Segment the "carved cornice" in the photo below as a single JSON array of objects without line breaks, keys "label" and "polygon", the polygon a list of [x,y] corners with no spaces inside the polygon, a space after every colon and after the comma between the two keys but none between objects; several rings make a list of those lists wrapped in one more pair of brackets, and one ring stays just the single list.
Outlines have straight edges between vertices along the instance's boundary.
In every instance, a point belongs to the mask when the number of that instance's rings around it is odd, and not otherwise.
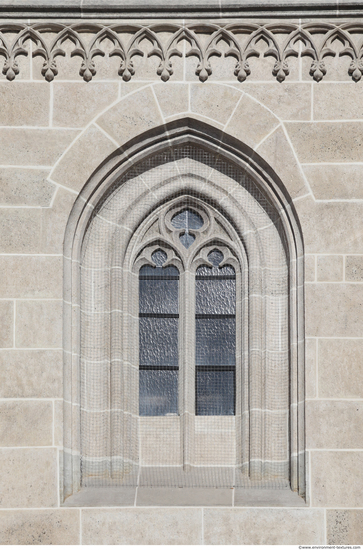
[{"label": "carved cornice", "polygon": [[[324,59],[328,56],[347,56],[351,61],[346,70],[355,82],[360,81],[363,73],[363,23],[346,23],[338,25],[327,23],[307,23],[299,25],[290,23],[273,23],[261,25],[246,22],[223,24],[158,24],[142,25],[118,23],[108,25],[89,22],[83,22],[68,25],[51,22],[30,24],[4,24],[0,26],[0,54],[6,59],[2,71],[8,80],[12,81],[19,72],[17,58],[22,55],[29,56],[32,42],[31,55],[44,57],[41,73],[49,83],[58,75],[57,57],[66,55],[64,45],[67,40],[75,46],[69,55],[81,57],[79,74],[88,83],[96,73],[95,57],[106,55],[105,42],[111,43],[112,49],[107,55],[121,58],[118,73],[124,81],[129,81],[135,73],[133,58],[137,56],[157,56],[160,60],[157,73],[163,81],[168,81],[173,73],[172,57],[195,56],[198,60],[195,73],[203,83],[213,73],[210,59],[214,56],[235,57],[234,76],[242,83],[251,73],[249,58],[272,56],[275,60],[273,74],[279,82],[284,81],[289,72],[289,57],[309,56],[312,60],[310,74],[315,81],[321,81],[327,71]],[[181,43],[184,39],[189,45],[184,54]],[[265,48],[262,53],[259,47],[260,40],[264,42]]]}]

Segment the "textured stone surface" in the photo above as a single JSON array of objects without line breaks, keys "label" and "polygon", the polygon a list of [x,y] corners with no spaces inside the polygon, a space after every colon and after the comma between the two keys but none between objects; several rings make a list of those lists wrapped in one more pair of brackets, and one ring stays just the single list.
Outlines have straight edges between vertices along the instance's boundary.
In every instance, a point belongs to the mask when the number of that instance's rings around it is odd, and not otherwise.
[{"label": "textured stone surface", "polygon": [[82,544],[89,544],[168,544],[200,544],[202,540],[202,510],[182,508],[165,508],[161,510],[144,508],[138,509],[84,509],[82,515]]},{"label": "textured stone surface", "polygon": [[52,445],[53,433],[52,435],[53,413],[53,405],[51,401],[11,401],[6,401],[0,402],[0,439],[2,447],[44,446],[48,446]]},{"label": "textured stone surface", "polygon": [[56,449],[5,449],[0,449],[0,475],[2,482],[2,489],[0,495],[0,508],[53,507],[57,505],[57,470]]},{"label": "textured stone surface", "polygon": [[41,213],[39,209],[0,208],[0,231],[1,235],[0,246],[0,253],[35,253],[39,252],[41,225]]},{"label": "textured stone surface", "polygon": [[34,398],[38,397],[49,398],[62,397],[62,381],[63,377],[62,368],[62,351],[32,350],[2,350],[0,353],[0,398]]},{"label": "textured stone surface", "polygon": [[63,408],[63,400],[54,400],[54,445],[61,447],[63,447],[63,425],[64,421]]},{"label": "textured stone surface", "polygon": [[62,301],[57,301],[49,300],[45,301],[37,300],[35,301],[29,300],[17,302],[16,312],[15,333],[15,337],[16,347],[23,348],[62,348]]},{"label": "textured stone surface", "polygon": [[305,268],[305,282],[311,282],[315,281],[315,255],[306,255],[304,264]]},{"label": "textured stone surface", "polygon": [[347,281],[358,282],[363,282],[363,256],[355,255],[357,256],[346,256],[345,261],[345,277]]},{"label": "textured stone surface", "polygon": [[80,540],[80,510],[30,510],[8,511],[4,510],[0,511],[0,539],[2,544],[32,545],[45,544],[62,545],[79,544]]},{"label": "textured stone surface", "polygon": [[191,111],[213,119],[222,124],[226,124],[233,112],[242,94],[234,88],[217,84],[209,84],[206,86],[203,84],[192,84],[190,88],[190,105]]},{"label": "textured stone surface", "polygon": [[0,104],[7,107],[1,109],[0,114],[0,126],[48,126],[49,122],[50,96],[50,89],[46,82],[37,83],[33,82],[13,82],[11,86],[7,83],[2,82],[0,85]]},{"label": "textured stone surface", "polygon": [[311,114],[311,86],[308,84],[283,82],[284,83],[272,82],[267,85],[264,83],[258,83],[247,81],[242,84],[242,90],[261,102],[265,106],[272,110],[274,114],[283,120],[310,120]]},{"label": "textured stone surface", "polygon": [[361,545],[363,538],[363,510],[327,510],[327,544],[334,545]]},{"label": "textured stone surface", "polygon": [[320,200],[343,199],[363,199],[363,188],[361,184],[363,176],[363,164],[336,164],[326,164],[304,165],[303,170],[308,180],[315,198]]},{"label": "textured stone surface", "polygon": [[0,168],[0,205],[13,206],[49,206],[50,202],[55,191],[55,185],[46,181],[49,170],[13,168]]},{"label": "textured stone surface", "polygon": [[363,481],[363,473],[362,469],[363,451],[311,451],[311,482],[312,506],[340,507],[360,507],[362,503],[362,494],[361,489]]},{"label": "textured stone surface", "polygon": [[314,401],[307,401],[306,412],[306,420],[307,448],[320,449],[348,449],[361,448],[363,437],[363,402],[359,401],[318,400]]},{"label": "textured stone surface", "polygon": [[333,83],[323,82],[322,85],[314,87],[314,120],[336,120],[363,119],[363,90],[353,82],[343,83]]},{"label": "textured stone surface", "polygon": [[0,348],[7,348],[13,346],[14,320],[14,303],[11,301],[6,301],[0,300],[0,324],[1,328],[0,335]]},{"label": "textured stone surface", "polygon": [[189,110],[189,88],[186,84],[172,83],[165,87],[164,83],[154,85],[154,90],[161,110],[165,118],[179,113],[188,112]]},{"label": "textured stone surface", "polygon": [[362,367],[363,355],[363,341],[351,339],[321,339],[319,342],[319,375],[318,379],[319,393],[319,397],[326,398],[356,398],[363,399],[363,371]]},{"label": "textured stone surface", "polygon": [[247,509],[226,509],[220,510],[204,509],[204,544],[211,544],[253,545],[262,544],[266,545],[279,544],[322,544],[324,540],[324,522],[323,513],[318,510],[305,510]]},{"label": "textured stone surface", "polygon": [[306,347],[305,354],[305,380],[306,394],[307,398],[312,398],[316,397],[317,389],[317,363],[316,359],[317,355],[317,343],[316,339],[312,338],[307,338],[305,342]]},{"label": "textured stone surface", "polygon": [[59,254],[63,254],[63,244],[66,227],[71,210],[76,199],[77,194],[69,192],[62,188],[58,188],[53,203],[52,208],[42,210],[42,234],[41,249],[42,253]]},{"label": "textured stone surface", "polygon": [[327,255],[325,256],[318,256],[317,261],[317,280],[322,282],[339,281],[343,281],[343,256],[333,255]]},{"label": "textured stone surface", "polygon": [[62,258],[58,257],[36,256],[2,256],[0,264],[0,298],[62,298]]}]

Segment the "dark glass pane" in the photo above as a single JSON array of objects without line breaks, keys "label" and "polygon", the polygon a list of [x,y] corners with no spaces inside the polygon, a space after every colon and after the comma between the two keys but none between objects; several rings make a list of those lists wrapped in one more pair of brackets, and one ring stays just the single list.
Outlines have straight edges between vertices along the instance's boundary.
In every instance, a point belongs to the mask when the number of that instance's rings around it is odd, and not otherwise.
[{"label": "dark glass pane", "polygon": [[195,230],[200,229],[203,225],[203,220],[201,216],[192,210],[188,209],[185,209],[174,215],[171,221],[172,225],[177,229],[184,229],[187,231],[190,229]]},{"label": "dark glass pane", "polygon": [[210,262],[215,266],[217,266],[221,263],[224,258],[223,253],[216,249],[210,252],[207,257]]},{"label": "dark glass pane", "polygon": [[230,371],[201,371],[197,369],[196,376],[196,415],[235,415],[235,374],[234,370]]},{"label": "dark glass pane", "polygon": [[139,318],[139,365],[170,366],[178,366],[178,318]]},{"label": "dark glass pane", "polygon": [[140,277],[148,277],[146,276],[156,277],[160,278],[179,277],[179,272],[177,268],[173,266],[169,266],[164,268],[159,267],[155,267],[148,265],[144,265],[146,266],[141,267],[139,273]]},{"label": "dark glass pane", "polygon": [[196,280],[196,314],[235,314],[235,280],[225,279],[211,279],[206,280]]},{"label": "dark glass pane", "polygon": [[139,281],[139,295],[140,313],[148,313],[165,314],[169,313],[178,314],[178,280],[160,280],[148,279]]},{"label": "dark glass pane", "polygon": [[163,251],[160,249],[161,250],[157,250],[152,254],[151,258],[157,267],[161,267],[165,262],[167,259],[167,254]]},{"label": "dark glass pane", "polygon": [[180,241],[183,245],[184,247],[188,249],[193,243],[195,241],[195,237],[194,236],[187,233],[185,233],[180,236]]},{"label": "dark glass pane", "polygon": [[235,349],[236,345],[235,322],[235,318],[223,318],[201,319],[196,318],[196,365],[235,365]]},{"label": "dark glass pane", "polygon": [[228,265],[226,265],[221,268],[215,267],[211,268],[207,266],[201,266],[197,269],[196,274],[197,277],[209,277],[213,276],[218,277],[229,276],[227,277],[235,276],[235,271],[233,267]]},{"label": "dark glass pane", "polygon": [[178,414],[178,371],[158,370],[139,370],[139,412],[140,416],[163,416],[169,414]]}]

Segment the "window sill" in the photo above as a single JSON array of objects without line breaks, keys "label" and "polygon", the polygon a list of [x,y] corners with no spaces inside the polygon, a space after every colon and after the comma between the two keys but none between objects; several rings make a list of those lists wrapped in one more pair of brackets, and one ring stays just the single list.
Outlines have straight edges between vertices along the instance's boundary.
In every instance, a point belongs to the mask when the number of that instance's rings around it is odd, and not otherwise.
[{"label": "window sill", "polygon": [[297,494],[288,489],[236,489],[194,488],[137,488],[126,487],[118,488],[112,488],[85,488],[66,499],[63,506],[68,507],[127,507],[140,506],[144,507],[151,506],[190,506],[213,507],[218,506],[231,507],[302,507],[308,504]]}]

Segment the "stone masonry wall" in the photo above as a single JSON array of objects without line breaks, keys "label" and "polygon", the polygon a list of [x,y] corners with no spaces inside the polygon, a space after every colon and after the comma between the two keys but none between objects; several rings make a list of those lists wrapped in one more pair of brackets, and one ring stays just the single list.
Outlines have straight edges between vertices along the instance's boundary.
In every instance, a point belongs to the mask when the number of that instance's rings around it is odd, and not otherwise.
[{"label": "stone masonry wall", "polygon": [[[135,73],[129,82],[117,75],[120,59],[113,57],[94,60],[99,70],[90,83],[79,77],[80,59],[66,57],[57,59],[58,73],[50,83],[41,74],[44,58],[18,57],[20,72],[13,81],[0,77],[0,353],[0,544],[100,544],[104,543],[135,544],[358,544],[363,542],[363,283],[363,80],[355,82],[348,70],[349,62],[346,57],[330,57],[325,60],[327,72],[319,83],[309,74],[311,61],[304,57],[291,58],[284,82],[278,82],[273,72],[274,58],[249,58],[250,76],[240,83],[233,74],[235,59],[211,57],[212,74],[203,84],[195,73],[198,58],[173,58],[174,71],[168,82],[162,82],[157,74],[160,58],[133,58]],[[308,506],[304,508],[203,507],[71,508],[61,505],[59,487],[61,474],[60,453],[63,447],[63,342],[62,338],[63,276],[63,238],[70,210],[83,185],[100,163],[125,142],[148,129],[187,115],[215,126],[252,147],[273,167],[291,195],[301,223],[305,246],[306,397],[306,444],[308,452]],[[63,45],[68,54],[75,46],[68,42]]]}]

